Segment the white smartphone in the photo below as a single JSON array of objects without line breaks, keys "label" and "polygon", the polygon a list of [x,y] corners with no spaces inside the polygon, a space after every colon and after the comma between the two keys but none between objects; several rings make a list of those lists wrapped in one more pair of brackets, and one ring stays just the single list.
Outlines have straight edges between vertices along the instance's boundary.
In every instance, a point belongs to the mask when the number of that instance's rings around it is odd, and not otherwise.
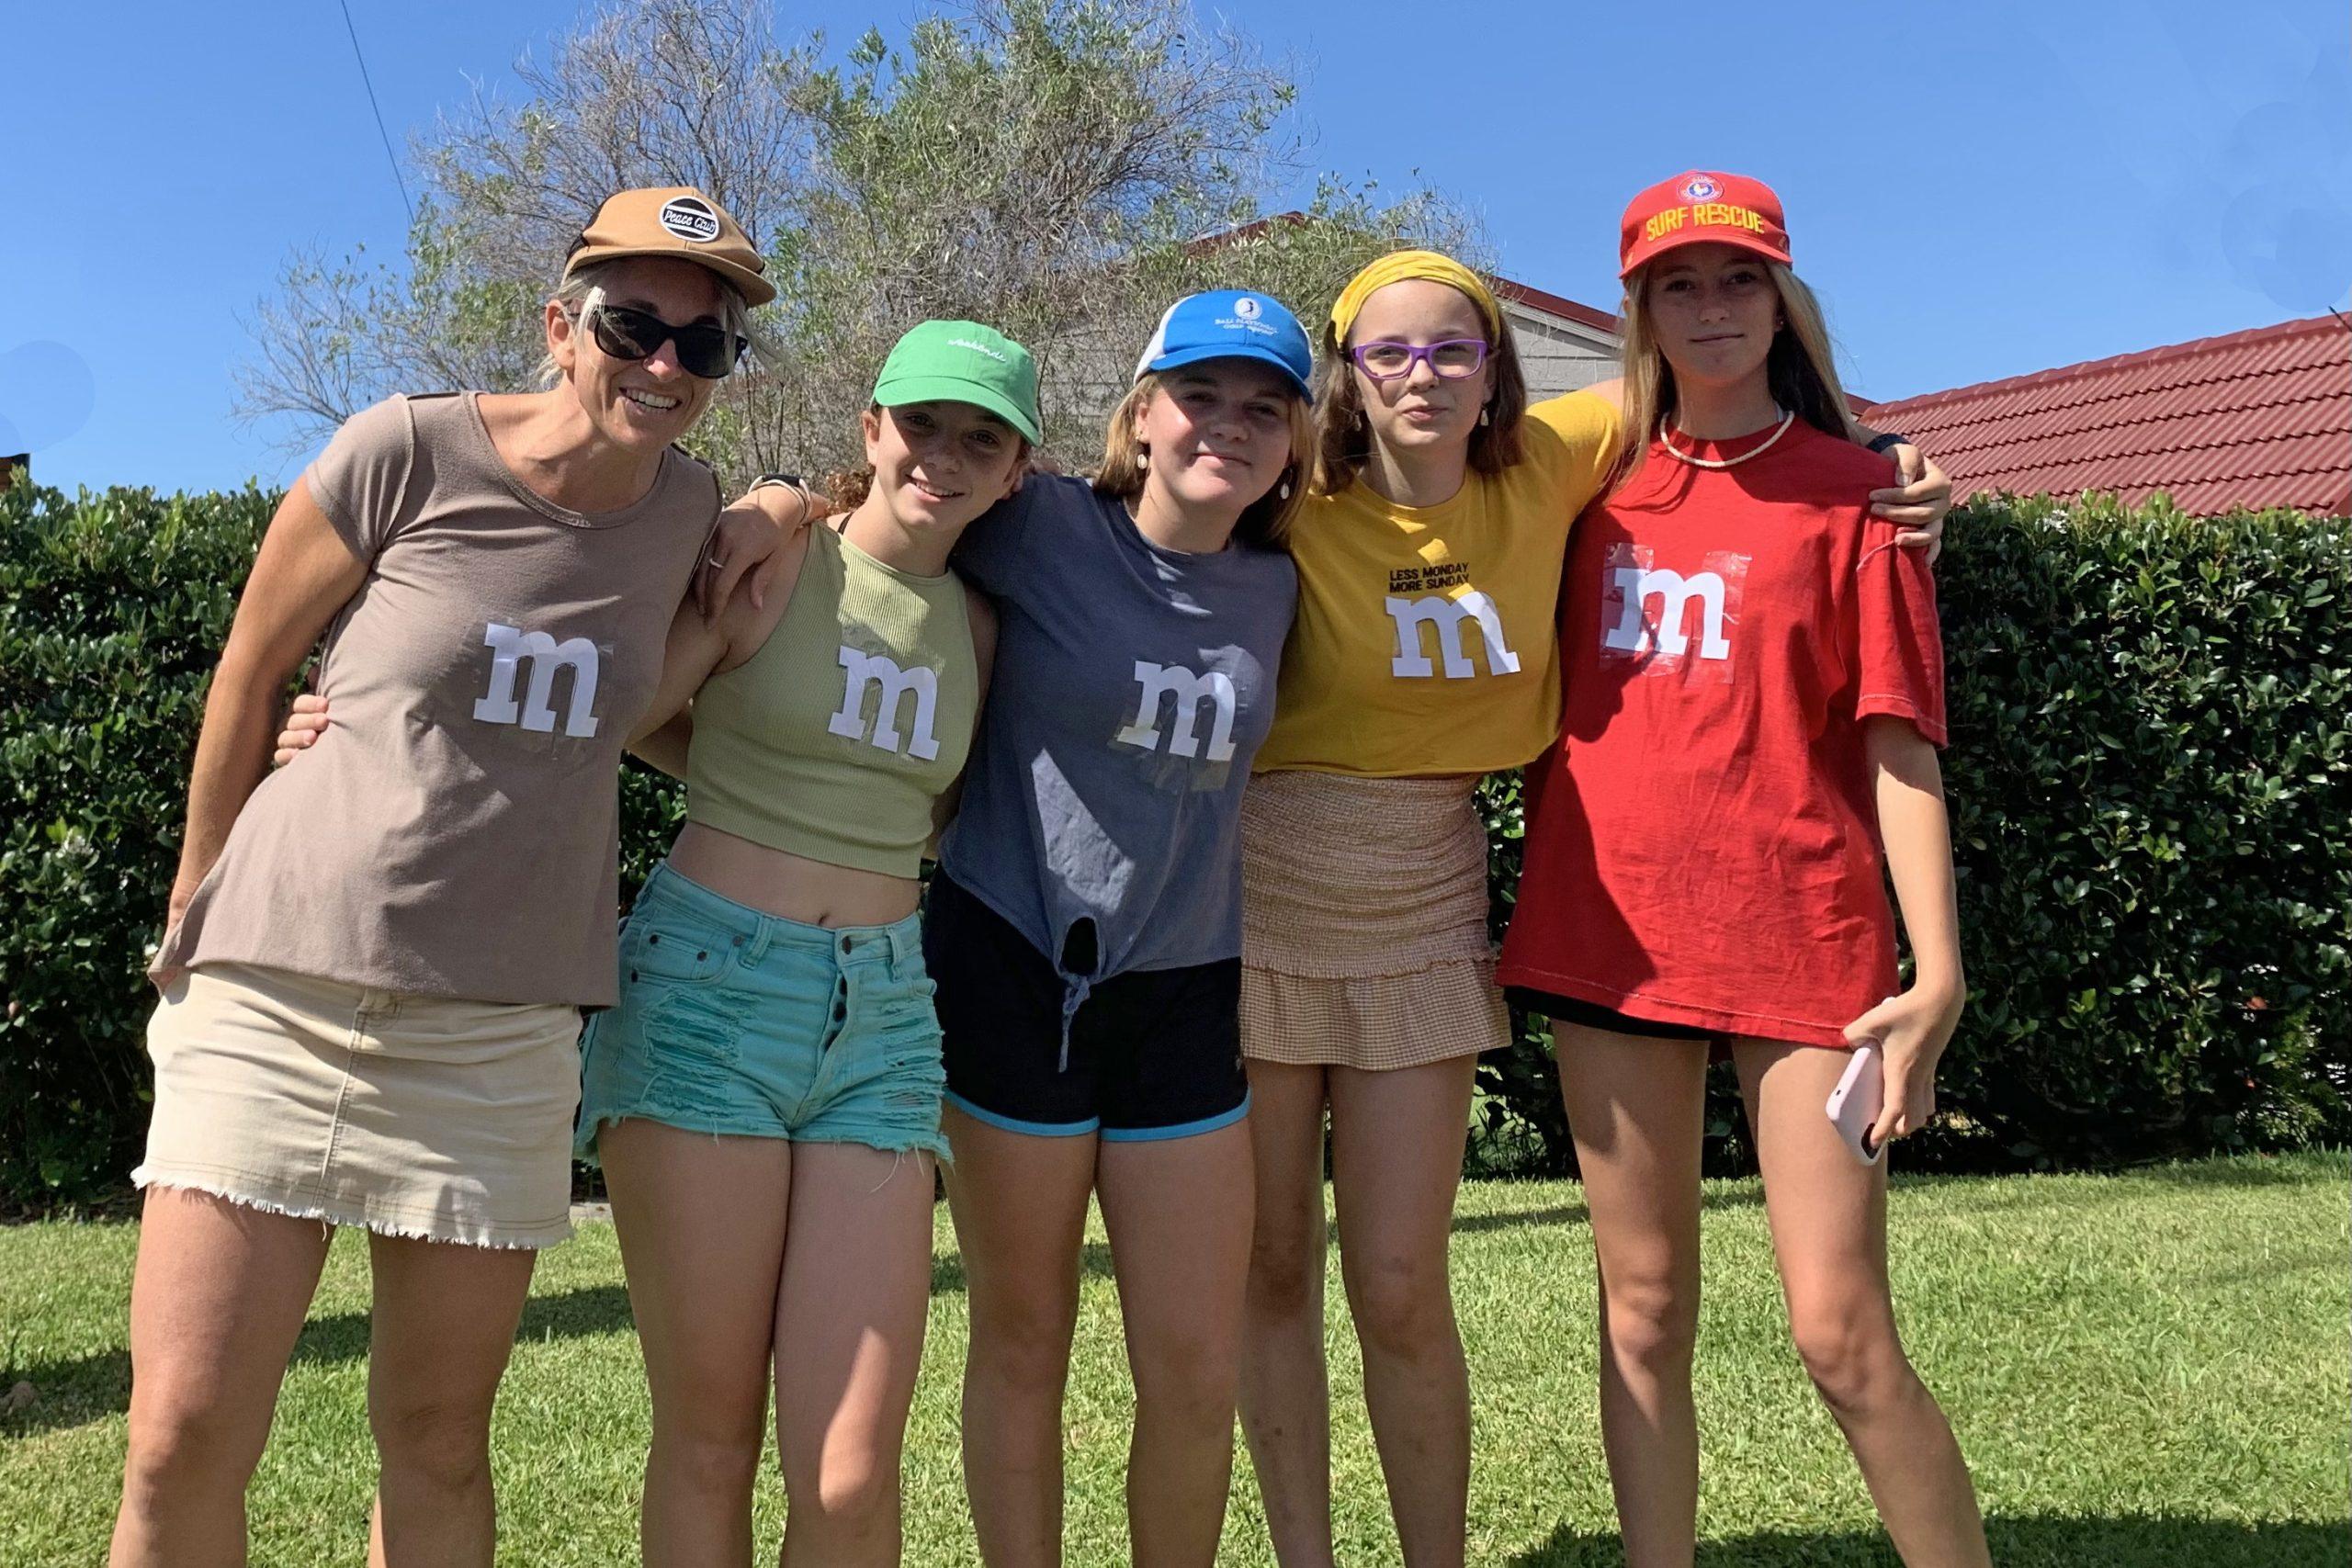
[{"label": "white smartphone", "polygon": [[1850,1063],[1826,1100],[1826,1111],[1838,1135],[1861,1164],[1875,1165],[1883,1155],[1883,1145],[1872,1145],[1869,1137],[1883,1109],[1883,1080],[1879,1051],[1870,1043],[1854,1047]]}]

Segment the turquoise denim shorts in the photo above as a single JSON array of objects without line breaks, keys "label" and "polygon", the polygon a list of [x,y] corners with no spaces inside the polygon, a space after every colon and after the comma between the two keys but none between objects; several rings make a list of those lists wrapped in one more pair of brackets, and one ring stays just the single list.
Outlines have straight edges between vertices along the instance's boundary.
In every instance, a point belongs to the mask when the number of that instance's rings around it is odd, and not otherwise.
[{"label": "turquoise denim shorts", "polygon": [[940,1123],[944,1078],[940,1037],[916,915],[888,926],[825,928],[773,917],[719,896],[663,865],[648,879],[622,931],[618,1005],[594,1016],[583,1036],[582,1109],[574,1151],[593,1161],[598,1130],[606,1123],[639,1117],[688,1131],[868,1145],[890,1152],[947,1152]]}]

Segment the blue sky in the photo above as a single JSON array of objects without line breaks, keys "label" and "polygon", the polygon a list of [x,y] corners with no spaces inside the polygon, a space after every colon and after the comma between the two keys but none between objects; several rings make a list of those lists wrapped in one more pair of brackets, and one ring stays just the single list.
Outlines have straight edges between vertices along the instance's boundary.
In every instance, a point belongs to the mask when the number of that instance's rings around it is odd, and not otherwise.
[{"label": "blue sky", "polygon": [[[1374,0],[1202,6],[1298,66],[1312,166],[1398,188],[1418,176],[1449,191],[1481,216],[1507,276],[1603,308],[1613,305],[1615,220],[1633,190],[1689,166],[1727,167],[1771,180],[1786,199],[1799,268],[1825,296],[1855,389],[1892,398],[2344,308],[2352,268],[2352,73],[2342,0],[1934,0],[1915,4],[1600,6],[1576,0],[1457,0],[1445,7]],[[232,369],[248,352],[245,319],[293,246],[397,255],[406,223],[335,0],[246,0],[236,6],[134,2],[18,7],[9,22],[10,147],[0,162],[0,292],[17,304],[0,327],[0,452],[31,449],[43,483],[199,489],[288,479],[304,460],[277,449],[281,432],[237,423]],[[569,28],[585,7],[555,0],[349,0],[395,145],[483,84],[512,88],[512,61]],[[913,5],[780,5],[779,30],[901,34]],[[1269,205],[1296,205],[1312,187],[1311,171]]]}]

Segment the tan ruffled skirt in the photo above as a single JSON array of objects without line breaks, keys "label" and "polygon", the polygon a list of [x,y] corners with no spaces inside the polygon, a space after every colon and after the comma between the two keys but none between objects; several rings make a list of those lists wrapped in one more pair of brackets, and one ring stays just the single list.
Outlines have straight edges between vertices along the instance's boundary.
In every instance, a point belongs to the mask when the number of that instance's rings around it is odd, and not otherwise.
[{"label": "tan ruffled skirt", "polygon": [[1243,797],[1244,933],[1240,1031],[1245,1056],[1272,1062],[1387,1071],[1482,1052],[1509,1043],[1509,1012],[1494,983],[1494,949],[1487,933],[1487,838],[1475,807],[1475,779],[1365,778],[1283,771],[1253,777]]}]

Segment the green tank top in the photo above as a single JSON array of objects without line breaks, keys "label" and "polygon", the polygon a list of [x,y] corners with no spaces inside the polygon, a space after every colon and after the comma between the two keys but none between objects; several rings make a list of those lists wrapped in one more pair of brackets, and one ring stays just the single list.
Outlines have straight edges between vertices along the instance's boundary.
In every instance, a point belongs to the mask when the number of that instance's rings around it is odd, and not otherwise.
[{"label": "green tank top", "polygon": [[955,575],[915,576],[884,565],[827,526],[814,527],[792,596],[768,639],[746,663],[708,679],[696,694],[688,765],[687,819],[813,861],[912,878],[933,829],[933,804],[961,772],[978,718],[979,680],[964,587]]}]

